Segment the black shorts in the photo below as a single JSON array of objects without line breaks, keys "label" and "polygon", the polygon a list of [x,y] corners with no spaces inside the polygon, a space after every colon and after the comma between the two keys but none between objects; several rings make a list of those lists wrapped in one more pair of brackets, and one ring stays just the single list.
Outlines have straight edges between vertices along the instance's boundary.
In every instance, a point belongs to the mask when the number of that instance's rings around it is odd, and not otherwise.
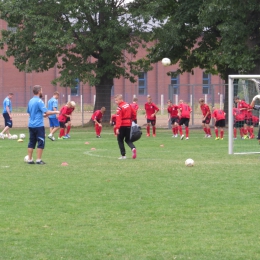
[{"label": "black shorts", "polygon": [[5,127],[8,126],[10,128],[12,128],[12,119],[11,121],[10,117],[8,113],[3,113],[3,115],[5,123]]},{"label": "black shorts", "polygon": [[202,119],[202,123],[207,124],[209,124],[211,120],[211,116],[207,116],[203,121]]},{"label": "black shorts", "polygon": [[179,125],[183,125],[184,124],[187,128],[189,125],[190,118],[181,118],[179,122]]},{"label": "black shorts", "polygon": [[65,126],[66,122],[60,122],[59,120],[60,128],[66,128],[66,124]]},{"label": "black shorts", "polygon": [[45,145],[45,130],[44,126],[40,127],[34,127],[36,128],[29,127],[29,135],[30,135],[29,139],[28,148],[32,148],[35,149],[36,143],[38,143],[37,148],[44,149]]},{"label": "black shorts", "polygon": [[237,128],[242,128],[244,126],[245,122],[246,121],[237,121],[234,123],[234,127]]},{"label": "black shorts", "polygon": [[171,119],[171,123],[172,125],[176,123],[178,124],[179,122],[179,117],[172,117]]},{"label": "black shorts", "polygon": [[147,123],[149,124],[149,123],[153,126],[155,126],[156,122],[156,119],[154,120],[147,119]]},{"label": "black shorts", "polygon": [[215,127],[225,127],[225,119],[222,119],[217,121],[216,120]]},{"label": "black shorts", "polygon": [[248,126],[253,126],[254,124],[252,118],[248,119],[246,119],[245,122]]},{"label": "black shorts", "polygon": [[70,117],[67,117],[65,123],[66,123],[70,121],[71,121]]}]

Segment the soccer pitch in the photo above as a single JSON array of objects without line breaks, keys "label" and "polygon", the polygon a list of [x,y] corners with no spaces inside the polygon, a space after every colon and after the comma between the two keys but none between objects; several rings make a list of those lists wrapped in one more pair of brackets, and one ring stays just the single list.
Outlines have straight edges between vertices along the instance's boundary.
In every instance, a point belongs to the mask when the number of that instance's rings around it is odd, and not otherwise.
[{"label": "soccer pitch", "polygon": [[[228,155],[227,130],[223,140],[216,141],[212,138],[205,138],[202,130],[190,130],[190,140],[174,139],[170,130],[158,129],[156,138],[146,136],[143,128],[143,137],[135,143],[137,150],[137,159],[131,159],[130,149],[126,146],[127,160],[118,160],[119,150],[112,128],[105,128],[101,134],[102,138],[95,138],[94,128],[72,128],[71,139],[52,142],[46,137],[46,147],[42,158],[46,165],[27,165],[23,160],[27,152],[28,130],[12,129],[12,134],[26,133],[26,137],[23,143],[19,143],[15,140],[0,140],[1,153],[0,174],[1,191],[0,210],[0,259],[67,259],[71,260],[80,259],[190,259],[202,260],[237,259],[260,259],[259,238],[260,193],[259,158],[258,154],[242,155]],[[184,162],[189,157],[195,161],[194,167],[186,167]],[[61,166],[62,162],[67,162],[69,166]]]}]

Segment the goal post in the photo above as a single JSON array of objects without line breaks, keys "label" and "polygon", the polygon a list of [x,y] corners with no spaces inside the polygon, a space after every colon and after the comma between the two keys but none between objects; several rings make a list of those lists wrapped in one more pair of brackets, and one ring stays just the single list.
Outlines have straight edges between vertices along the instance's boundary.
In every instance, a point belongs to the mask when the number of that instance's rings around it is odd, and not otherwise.
[{"label": "goal post", "polygon": [[[260,153],[260,147],[257,141],[257,146],[254,145],[256,140],[252,140],[254,143],[249,143],[249,148],[251,146],[250,145],[255,146],[255,149],[255,151],[249,151],[234,153],[234,138],[233,125],[234,119],[233,114],[234,94],[234,81],[235,79],[242,80],[248,80],[253,81],[255,85],[254,92],[252,90],[252,93],[256,94],[260,94],[260,88],[259,90],[260,82],[260,75],[229,75],[228,80],[228,88],[229,92],[228,97],[228,154],[243,154],[256,153]],[[248,95],[248,87],[245,92],[245,85],[243,82],[243,88],[244,88],[243,92],[245,93],[244,99],[248,99],[247,102],[251,103],[251,99],[249,101],[250,95]],[[247,141],[249,140],[244,140]]]}]

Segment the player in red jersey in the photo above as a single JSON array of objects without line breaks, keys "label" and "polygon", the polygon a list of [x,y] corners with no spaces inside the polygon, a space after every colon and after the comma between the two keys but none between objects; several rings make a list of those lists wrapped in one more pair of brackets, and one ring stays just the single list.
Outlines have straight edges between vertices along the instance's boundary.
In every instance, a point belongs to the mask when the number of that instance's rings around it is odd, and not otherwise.
[{"label": "player in red jersey", "polygon": [[110,119],[110,123],[112,127],[113,125],[114,135],[117,136],[116,131],[116,114],[112,114]]},{"label": "player in red jersey", "polygon": [[187,141],[189,138],[189,128],[190,114],[192,111],[191,107],[182,100],[180,100],[179,103],[179,112],[180,116],[179,125],[179,131],[181,136],[181,140],[183,140],[184,136],[182,131],[182,127],[183,123],[185,125],[185,129],[186,139]]},{"label": "player in red jersey", "polygon": [[106,109],[107,108],[103,107],[99,110],[96,110],[93,114],[91,118],[95,125],[95,129],[96,135],[97,138],[101,138],[101,136],[102,124],[101,125],[103,114],[105,113]]},{"label": "player in red jersey", "polygon": [[[223,140],[224,136],[225,119],[225,112],[223,110],[219,109],[217,109],[213,108],[214,112],[213,110],[213,118],[215,121],[215,132],[216,136],[215,140]],[[219,138],[218,132],[218,128],[220,128],[220,136]]]},{"label": "player in red jersey", "polygon": [[67,118],[70,117],[72,105],[71,106],[71,102],[67,102],[67,104],[61,108],[60,113],[58,117],[58,120],[60,124],[60,130],[58,140],[65,139],[69,138],[67,137],[65,137],[65,131]]},{"label": "player in red jersey", "polygon": [[150,125],[152,125],[153,129],[153,137],[157,136],[156,135],[156,114],[158,113],[159,109],[153,102],[152,104],[152,99],[150,95],[148,95],[147,98],[147,102],[144,107],[146,112],[145,116],[147,120],[147,137],[151,136],[150,135]]},{"label": "player in red jersey", "polygon": [[169,115],[169,120],[171,123],[173,135],[172,137],[178,137],[178,122],[179,124],[178,110],[179,106],[175,105],[172,104],[171,100],[168,100],[167,104],[168,106],[167,110]]},{"label": "player in red jersey", "polygon": [[74,101],[70,101],[71,107],[68,109],[67,113],[68,112],[69,117],[67,117],[65,124],[66,125],[65,132],[65,139],[68,138],[70,138],[70,135],[69,135],[71,127],[71,122],[72,112],[75,110],[76,104]]},{"label": "player in red jersey", "polygon": [[234,122],[234,139],[237,139],[237,128],[239,128],[240,132],[241,139],[243,139],[243,132],[242,130],[244,126],[245,122],[245,114],[241,112],[239,108],[235,108],[234,106],[233,110]]},{"label": "player in red jersey", "polygon": [[204,99],[200,97],[199,102],[202,114],[202,126],[205,133],[205,137],[208,138],[212,137],[211,136],[210,124],[211,116],[211,112],[209,106],[206,104]]},{"label": "player in red jersey", "polygon": [[[260,110],[260,106],[259,105],[255,105],[255,103],[257,99],[260,100],[260,95],[255,95],[250,104],[250,108],[251,107],[254,109],[259,111]],[[260,124],[259,122],[259,127],[258,132],[257,139],[260,145]]]},{"label": "player in red jersey", "polygon": [[135,97],[134,99],[133,97],[133,102],[130,104],[132,108],[136,111],[136,119],[132,120],[137,124],[137,112],[139,108],[138,104],[137,103],[138,99]]},{"label": "player in red jersey", "polygon": [[123,101],[122,95],[119,94],[115,96],[115,103],[119,106],[117,107],[116,120],[116,131],[118,143],[120,149],[121,157],[118,158],[121,159],[126,159],[126,153],[124,143],[124,140],[131,149],[132,153],[132,158],[135,159],[136,157],[136,148],[133,143],[130,139],[130,134],[132,122],[135,117],[136,119],[136,111],[127,103]]}]

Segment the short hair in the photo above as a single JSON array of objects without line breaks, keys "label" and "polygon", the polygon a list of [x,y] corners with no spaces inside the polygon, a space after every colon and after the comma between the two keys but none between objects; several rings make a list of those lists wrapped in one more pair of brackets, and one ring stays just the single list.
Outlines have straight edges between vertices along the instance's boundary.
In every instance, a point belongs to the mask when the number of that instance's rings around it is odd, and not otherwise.
[{"label": "short hair", "polygon": [[59,95],[59,93],[60,92],[56,91],[52,94],[55,95]]},{"label": "short hair", "polygon": [[150,96],[148,93],[147,98],[151,98],[151,94]]},{"label": "short hair", "polygon": [[172,103],[172,101],[170,100],[168,100],[166,101]]},{"label": "short hair", "polygon": [[7,95],[12,96],[15,94],[13,92],[8,92],[10,93]]},{"label": "short hair", "polygon": [[122,94],[116,94],[114,98],[121,99],[122,101],[123,97]]},{"label": "short hair", "polygon": [[236,97],[233,99],[238,100],[240,99],[239,96],[234,96]]},{"label": "short hair", "polygon": [[204,102],[205,101],[202,97],[201,99],[200,97],[199,102]]},{"label": "short hair", "polygon": [[40,90],[41,92],[42,87],[40,85],[36,85],[34,86],[33,87],[33,92],[35,95],[39,94]]},{"label": "short hair", "polygon": [[104,112],[106,111],[106,108],[105,107],[101,107],[101,111]]},{"label": "short hair", "polygon": [[134,103],[135,102],[139,100],[135,97],[136,98],[133,98]]}]

